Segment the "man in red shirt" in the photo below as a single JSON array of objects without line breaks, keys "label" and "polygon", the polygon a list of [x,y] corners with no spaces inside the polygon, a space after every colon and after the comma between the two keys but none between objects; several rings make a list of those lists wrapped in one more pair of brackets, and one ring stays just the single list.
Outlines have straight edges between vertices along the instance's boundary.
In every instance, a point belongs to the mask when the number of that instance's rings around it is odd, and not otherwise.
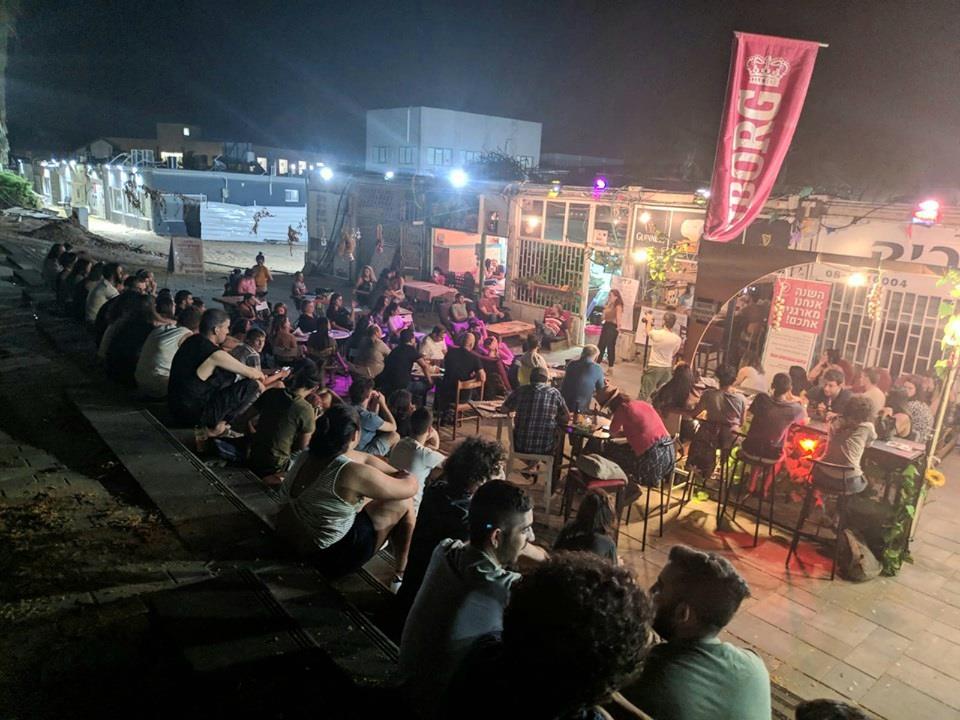
[{"label": "man in red shirt", "polygon": [[624,503],[629,504],[642,494],[639,486],[658,487],[666,475],[672,471],[675,463],[675,453],[672,440],[661,418],[651,404],[641,400],[632,400],[626,395],[617,391],[607,404],[613,413],[610,428],[611,438],[626,438],[626,444],[608,443],[607,457],[620,465],[631,479],[625,492]]}]

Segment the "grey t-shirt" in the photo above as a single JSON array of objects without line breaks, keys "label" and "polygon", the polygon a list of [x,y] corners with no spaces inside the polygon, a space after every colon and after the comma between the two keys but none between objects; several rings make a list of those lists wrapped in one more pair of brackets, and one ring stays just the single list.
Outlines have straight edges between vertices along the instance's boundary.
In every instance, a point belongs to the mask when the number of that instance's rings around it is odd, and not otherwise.
[{"label": "grey t-shirt", "polygon": [[475,641],[481,636],[502,630],[503,611],[507,603],[511,586],[520,578],[519,574],[503,568],[482,551],[460,540],[445,539],[437,545],[403,630],[400,649],[400,671],[408,696],[424,718],[435,717],[441,700],[454,672]]}]

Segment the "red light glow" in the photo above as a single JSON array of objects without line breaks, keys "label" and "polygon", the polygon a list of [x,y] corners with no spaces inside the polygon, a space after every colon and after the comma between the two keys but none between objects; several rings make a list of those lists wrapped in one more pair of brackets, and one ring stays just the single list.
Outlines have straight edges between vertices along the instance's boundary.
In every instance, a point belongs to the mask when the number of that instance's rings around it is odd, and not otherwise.
[{"label": "red light glow", "polygon": [[813,452],[817,448],[818,444],[818,440],[811,438],[803,438],[798,443],[799,447],[805,452],[809,454]]}]

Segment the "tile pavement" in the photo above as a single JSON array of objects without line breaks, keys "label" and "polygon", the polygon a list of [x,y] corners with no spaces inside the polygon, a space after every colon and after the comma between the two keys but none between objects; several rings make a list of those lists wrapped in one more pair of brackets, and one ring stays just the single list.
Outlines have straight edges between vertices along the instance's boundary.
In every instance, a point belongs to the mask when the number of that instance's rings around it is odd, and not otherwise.
[{"label": "tile pavement", "polygon": [[[801,543],[800,556],[804,563],[787,572],[784,567],[788,538],[779,531],[771,537],[763,527],[758,548],[751,548],[753,524],[747,513],[738,516],[737,526],[717,533],[711,501],[691,503],[678,518],[676,509],[668,515],[662,538],[657,536],[656,523],[651,521],[646,552],[640,550],[641,523],[636,519],[620,535],[620,554],[645,583],[653,583],[672,545],[682,543],[719,552],[730,559],[750,583],[753,594],[723,634],[732,642],[755,649],[763,657],[774,681],[803,698],[829,697],[856,703],[882,720],[943,720],[960,716],[960,453],[947,458],[942,467],[949,483],[929,494],[913,545],[914,559],[896,578],[880,578],[860,584],[828,579],[830,560],[811,543]],[[613,370],[612,381],[624,388],[639,387],[639,366],[625,363]],[[544,541],[552,538],[562,521],[555,513],[539,528]],[[492,434],[493,428],[483,427],[482,434]]]}]

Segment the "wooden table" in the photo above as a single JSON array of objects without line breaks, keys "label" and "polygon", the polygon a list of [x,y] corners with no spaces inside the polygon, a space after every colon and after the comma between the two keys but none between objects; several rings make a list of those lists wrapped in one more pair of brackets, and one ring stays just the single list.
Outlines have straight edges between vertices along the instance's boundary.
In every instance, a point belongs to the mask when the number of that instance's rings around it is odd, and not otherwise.
[{"label": "wooden table", "polygon": [[510,413],[502,412],[499,409],[503,402],[502,400],[486,401],[472,401],[468,402],[482,419],[495,419],[497,423],[496,439],[502,444],[502,436],[504,423],[511,418]]},{"label": "wooden table", "polygon": [[510,321],[486,325],[487,332],[502,341],[507,338],[514,336],[525,337],[535,330],[535,325],[521,321]]},{"label": "wooden table", "polygon": [[431,302],[435,299],[455,296],[457,292],[456,288],[425,281],[411,281],[404,282],[404,292],[414,301]]}]

